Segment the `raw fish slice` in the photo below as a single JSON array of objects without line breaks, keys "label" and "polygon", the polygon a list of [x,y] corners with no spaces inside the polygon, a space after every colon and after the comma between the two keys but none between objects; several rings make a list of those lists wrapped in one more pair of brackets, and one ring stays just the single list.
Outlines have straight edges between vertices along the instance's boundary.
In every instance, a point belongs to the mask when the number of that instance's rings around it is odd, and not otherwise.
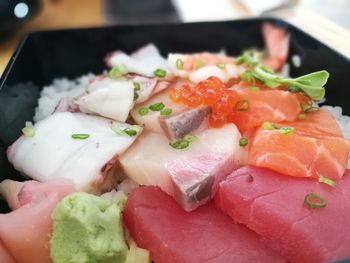
[{"label": "raw fish slice", "polygon": [[270,23],[264,23],[262,26],[262,32],[267,51],[267,56],[263,60],[263,64],[267,67],[275,71],[279,71],[283,66],[286,62],[288,56],[290,41],[290,34],[286,32],[283,28],[274,25]]},{"label": "raw fish slice", "polygon": [[158,50],[152,43],[140,49],[134,53],[130,56],[120,51],[114,52],[106,57],[106,62],[109,67],[116,67],[118,66],[125,67],[128,73],[134,73],[145,76],[150,77],[154,77],[154,71],[158,69],[166,70],[168,74],[167,73],[167,78],[169,77],[169,73],[168,69],[167,60],[163,58],[160,54]]},{"label": "raw fish slice", "polygon": [[[120,175],[116,170],[118,169],[117,162],[118,156],[124,151],[133,143],[137,136],[127,136],[117,135],[111,128],[111,121],[100,117],[87,115],[80,113],[75,113],[63,112],[52,115],[46,119],[37,123],[34,127],[35,131],[35,137],[29,137],[21,136],[7,151],[8,158],[17,170],[38,181],[46,182],[64,178],[73,180],[78,190],[83,190],[97,194],[103,191],[108,191],[114,188],[118,182]],[[84,139],[73,139],[71,134],[88,134],[90,138]],[[114,124],[121,129],[129,127],[131,125],[121,123]]]},{"label": "raw fish slice", "polygon": [[4,247],[4,246],[1,242],[0,240],[0,262],[3,263],[16,263],[13,257],[12,256],[8,251],[6,247]]},{"label": "raw fish slice", "polygon": [[151,254],[151,258],[154,262],[171,263],[181,263],[185,262],[198,263],[219,263],[238,262],[242,263],[261,262],[285,262],[282,258],[275,253],[260,242],[257,235],[243,226],[238,224],[234,224],[230,219],[215,208],[212,202],[209,203],[191,212],[186,212],[182,210],[172,198],[156,187],[142,187],[134,190],[129,196],[124,211],[124,221],[131,235],[140,247],[148,249]]},{"label": "raw fish slice", "polygon": [[248,162],[253,165],[268,168],[287,175],[298,177],[312,177],[317,178],[322,176],[336,180],[342,177],[347,166],[350,147],[350,143],[341,136],[341,132],[338,125],[330,113],[326,110],[320,110],[320,111],[307,114],[306,120],[277,124],[280,127],[295,127],[294,134],[282,134],[277,130],[265,130],[262,128],[258,129],[251,141],[248,153]]},{"label": "raw fish slice", "polygon": [[197,129],[204,125],[206,126],[207,117],[210,112],[210,107],[200,107],[186,110],[178,114],[163,118],[159,119],[161,126],[167,137],[171,140],[178,139],[184,137],[184,136],[193,132]]},{"label": "raw fish slice", "polygon": [[176,198],[179,203],[187,210],[192,210],[204,203],[214,195],[217,183],[233,170],[244,162],[244,151],[239,145],[240,134],[237,129],[232,123],[217,129],[208,129],[198,134],[196,139],[185,149],[174,149],[169,144],[169,140],[163,135],[150,132],[144,132],[139,138],[120,158],[121,165],[127,175],[138,184],[145,185],[156,185],[169,194]]},{"label": "raw fish slice", "polygon": [[72,180],[61,180],[44,183],[41,183],[33,180],[29,181],[19,182],[7,179],[0,183],[0,193],[5,199],[12,210],[18,209],[20,207],[26,204],[31,203],[38,202],[45,199],[53,192],[58,193],[59,197],[63,197],[71,193],[76,191]]},{"label": "raw fish slice", "polygon": [[238,78],[240,74],[244,71],[243,67],[234,64],[234,59],[223,54],[215,54],[204,52],[205,53],[191,54],[168,54],[168,63],[169,67],[174,75],[184,78],[189,78],[193,83],[198,83],[207,79],[212,76],[218,77],[220,79],[224,82],[228,82],[231,78]]},{"label": "raw fish slice", "polygon": [[[146,101],[135,106],[131,111],[131,115],[134,121],[138,124],[143,126],[145,130],[151,131],[164,134],[163,128],[161,127],[160,120],[160,111],[153,111],[149,110],[148,114],[144,115],[145,116],[140,115],[139,110],[142,108],[148,108],[153,104],[162,102],[166,106],[164,107],[172,109],[172,115],[176,115],[183,112],[187,109],[184,105],[176,104],[171,101],[169,97],[168,90],[163,90]],[[182,83],[176,83],[173,85],[182,85]]]},{"label": "raw fish slice", "polygon": [[[293,178],[266,169],[246,166],[230,174],[225,181],[221,182],[215,200],[218,207],[227,214],[232,217],[235,222],[242,223],[261,236],[267,245],[284,255],[291,262],[331,262],[350,257],[350,171],[347,170],[342,180],[338,181],[335,188],[317,182],[317,180]],[[324,208],[313,209],[304,204],[305,195],[314,193],[324,197],[328,204]]]},{"label": "raw fish slice", "polygon": [[87,94],[82,96],[74,102],[79,105],[80,112],[91,113],[96,114],[119,121],[123,122],[127,119],[129,112],[133,106],[134,102],[134,86],[131,81],[121,80],[113,80],[108,78],[104,78],[104,79],[94,82],[88,86],[87,90]]},{"label": "raw fish slice", "polygon": [[309,101],[304,95],[293,93],[283,90],[260,87],[260,90],[256,91],[251,91],[249,84],[241,83],[231,88],[237,92],[239,102],[240,101],[248,101],[249,105],[248,109],[243,111],[235,111],[232,117],[233,122],[238,126],[239,130],[243,133],[259,126],[266,121],[274,122],[289,121],[295,121],[301,112],[300,102],[301,103]]},{"label": "raw fish slice", "polygon": [[27,204],[8,214],[0,214],[0,238],[17,263],[52,263],[49,251],[49,242],[50,234],[52,231],[52,227],[51,214],[54,209],[60,200],[59,196],[55,193],[51,193],[46,199],[36,203]]}]

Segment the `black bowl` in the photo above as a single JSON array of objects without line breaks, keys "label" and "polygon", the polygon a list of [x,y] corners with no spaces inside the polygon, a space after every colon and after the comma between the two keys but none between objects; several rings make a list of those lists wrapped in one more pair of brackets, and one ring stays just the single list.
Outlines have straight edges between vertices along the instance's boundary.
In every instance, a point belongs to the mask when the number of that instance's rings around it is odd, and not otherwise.
[{"label": "black bowl", "polygon": [[[103,59],[106,53],[118,49],[130,52],[150,42],[154,42],[164,55],[170,52],[218,51],[225,49],[229,55],[237,55],[247,48],[255,47],[262,48],[263,44],[261,33],[261,26],[263,22],[269,22],[277,24],[287,29],[291,34],[291,42],[290,57],[296,54],[301,57],[302,66],[298,68],[291,66],[291,75],[295,76],[318,70],[325,69],[330,72],[330,78],[326,90],[327,104],[342,106],[344,114],[350,114],[350,88],[348,79],[350,71],[350,61],[342,55],[295,27],[280,20],[263,18],[265,19],[255,19],[219,22],[211,22],[180,24],[172,24],[137,26],[120,26],[100,28],[50,31],[32,33],[25,37],[16,50],[0,80],[0,181],[6,178],[20,179],[20,176],[7,161],[5,150],[20,134],[21,129],[25,122],[32,119],[42,85],[50,84],[54,78],[61,77],[74,78],[89,72],[99,73],[106,68]],[[0,203],[0,211],[7,211],[6,204]]]}]

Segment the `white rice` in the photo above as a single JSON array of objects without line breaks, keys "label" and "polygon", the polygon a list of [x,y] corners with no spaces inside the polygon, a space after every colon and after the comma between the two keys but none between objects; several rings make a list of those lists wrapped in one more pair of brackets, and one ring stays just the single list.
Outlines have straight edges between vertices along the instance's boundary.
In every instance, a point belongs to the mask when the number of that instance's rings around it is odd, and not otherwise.
[{"label": "white rice", "polygon": [[93,74],[87,74],[73,80],[68,80],[70,79],[64,78],[54,79],[53,83],[49,86],[45,86],[41,92],[40,97],[38,101],[38,105],[35,111],[34,121],[37,122],[43,119],[52,114],[61,99],[65,98],[69,98],[71,99],[76,97],[82,94],[85,88],[89,82],[94,76]]}]

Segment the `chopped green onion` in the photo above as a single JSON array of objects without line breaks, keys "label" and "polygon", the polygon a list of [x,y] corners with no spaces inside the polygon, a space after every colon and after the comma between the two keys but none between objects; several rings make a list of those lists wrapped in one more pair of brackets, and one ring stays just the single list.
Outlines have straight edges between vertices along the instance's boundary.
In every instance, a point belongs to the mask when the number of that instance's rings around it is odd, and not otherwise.
[{"label": "chopped green onion", "polygon": [[336,186],[336,182],[328,178],[326,178],[322,176],[320,178],[319,176],[318,182],[326,184],[329,186],[334,187]]},{"label": "chopped green onion", "polygon": [[300,105],[303,112],[306,113],[314,112],[319,110],[319,107],[315,107],[311,105],[313,104],[304,105],[302,104]]},{"label": "chopped green onion", "polygon": [[29,137],[30,137],[30,138],[35,136],[35,130],[32,123],[31,122],[27,122],[26,121],[25,126],[26,127],[22,128],[22,132],[24,136]]},{"label": "chopped green onion", "polygon": [[190,134],[186,134],[188,135],[185,135],[183,139],[189,142],[192,142],[197,140],[199,139],[195,136]]},{"label": "chopped green onion", "polygon": [[219,63],[215,65],[220,69],[225,69],[226,65],[223,63]]},{"label": "chopped green onion", "polygon": [[129,137],[135,136],[139,133],[141,129],[140,126],[136,125],[132,125],[131,127],[123,128],[119,127],[118,124],[113,122],[111,126],[111,128],[117,135],[122,136],[131,136]]},{"label": "chopped green onion", "polygon": [[240,138],[239,142],[239,146],[244,147],[248,145],[248,139],[243,137],[241,138]]},{"label": "chopped green onion", "polygon": [[141,87],[140,83],[138,82],[133,82],[134,88],[134,90],[139,91],[140,91]]},{"label": "chopped green onion", "polygon": [[268,122],[264,122],[262,126],[263,129],[266,130],[271,130],[278,129],[278,128],[274,123]]},{"label": "chopped green onion", "polygon": [[83,140],[88,138],[91,136],[88,134],[72,134],[71,138],[72,137],[74,139],[79,139]]},{"label": "chopped green onion", "polygon": [[327,201],[321,196],[314,193],[309,193],[311,194],[307,194],[304,199],[304,203],[311,208],[322,208],[326,206],[327,205]]},{"label": "chopped green onion", "polygon": [[256,92],[260,91],[260,88],[256,86],[253,86],[248,89],[252,92]]},{"label": "chopped green onion", "polygon": [[303,114],[299,114],[297,118],[300,120],[305,120],[307,116],[306,115],[305,113],[301,113]]},{"label": "chopped green onion", "polygon": [[144,116],[148,114],[149,113],[149,109],[145,107],[140,107],[142,108],[138,109],[138,112],[140,116]]},{"label": "chopped green onion", "polygon": [[279,133],[282,134],[293,134],[295,129],[292,127],[282,127],[278,129]]},{"label": "chopped green onion", "polygon": [[154,76],[161,78],[164,78],[166,75],[167,74],[165,70],[161,69],[157,69],[153,72]]},{"label": "chopped green onion", "polygon": [[131,128],[125,128],[123,131],[128,135],[131,137],[137,135],[138,132],[135,130]]},{"label": "chopped green onion", "polygon": [[184,139],[180,139],[174,142],[169,142],[169,145],[175,149],[184,149],[188,147],[190,143],[190,142]]},{"label": "chopped green onion", "polygon": [[165,108],[161,110],[160,113],[161,116],[168,116],[172,114],[172,109],[170,108]]},{"label": "chopped green onion", "polygon": [[205,66],[205,65],[204,61],[200,59],[196,59],[194,63],[194,65],[195,69],[199,69]]},{"label": "chopped green onion", "polygon": [[184,65],[184,63],[180,58],[176,60],[176,67],[178,70],[182,70]]},{"label": "chopped green onion", "polygon": [[140,83],[138,82],[133,82],[134,88],[134,97],[133,101],[135,101],[139,98],[139,94],[138,91],[140,91],[141,87]]},{"label": "chopped green onion", "polygon": [[153,111],[162,111],[160,110],[164,109],[165,105],[161,102],[157,102],[159,103],[155,103],[149,106],[149,109]]},{"label": "chopped green onion", "polygon": [[117,79],[124,75],[124,74],[128,73],[127,68],[126,69],[125,65],[121,64],[120,65],[113,67],[108,73],[108,77],[112,79]]},{"label": "chopped green onion", "polygon": [[235,106],[235,109],[238,111],[245,111],[249,109],[249,101],[247,100],[241,100],[237,102]]}]

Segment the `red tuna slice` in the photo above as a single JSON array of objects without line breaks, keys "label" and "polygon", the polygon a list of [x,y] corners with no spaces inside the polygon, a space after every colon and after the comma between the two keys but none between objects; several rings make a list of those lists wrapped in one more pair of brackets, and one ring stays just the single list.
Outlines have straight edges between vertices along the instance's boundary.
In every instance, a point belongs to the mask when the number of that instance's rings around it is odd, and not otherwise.
[{"label": "red tuna slice", "polygon": [[[329,262],[350,257],[350,173],[348,169],[342,180],[338,181],[335,188],[319,183],[315,180],[289,177],[263,168],[258,168],[251,166],[246,166],[232,173],[225,181],[221,182],[215,200],[216,205],[224,212],[233,218],[235,222],[242,223],[262,237],[266,244],[277,251],[291,262]],[[323,196],[328,203],[324,208],[315,209],[308,207],[304,202],[305,195],[313,193]]]},{"label": "red tuna slice", "polygon": [[285,262],[282,258],[262,244],[257,235],[243,226],[238,224],[234,224],[230,219],[215,208],[213,201],[191,212],[186,212],[168,195],[156,187],[150,186],[135,189],[129,196],[124,211],[124,221],[130,233],[140,247],[150,250],[152,260],[158,263],[182,263],[186,262],[195,263],[203,263],[254,262]]}]

